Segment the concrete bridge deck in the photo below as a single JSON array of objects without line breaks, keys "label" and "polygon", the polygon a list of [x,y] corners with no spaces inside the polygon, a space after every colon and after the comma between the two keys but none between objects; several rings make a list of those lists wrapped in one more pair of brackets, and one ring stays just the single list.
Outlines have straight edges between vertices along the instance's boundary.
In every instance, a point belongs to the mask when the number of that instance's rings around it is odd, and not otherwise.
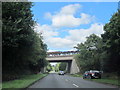
[{"label": "concrete bridge deck", "polygon": [[45,59],[48,60],[50,62],[61,62],[73,60],[73,55],[70,55],[66,56],[49,56]]}]

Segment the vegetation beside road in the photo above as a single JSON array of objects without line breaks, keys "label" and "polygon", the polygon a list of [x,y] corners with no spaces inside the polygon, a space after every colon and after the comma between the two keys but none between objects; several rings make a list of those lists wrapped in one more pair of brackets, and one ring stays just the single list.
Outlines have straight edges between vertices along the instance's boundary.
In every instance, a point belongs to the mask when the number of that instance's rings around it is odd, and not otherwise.
[{"label": "vegetation beside road", "polygon": [[31,75],[27,75],[21,76],[21,78],[16,80],[8,81],[3,82],[2,84],[2,88],[26,88],[33,83],[46,76],[48,75],[46,74],[35,74]]},{"label": "vegetation beside road", "polygon": [[38,34],[35,30],[36,23],[33,19],[33,16],[31,8],[34,5],[30,2],[3,2],[2,5],[2,77],[3,75],[2,79],[3,81],[7,81],[12,80],[19,79],[22,75],[29,74],[39,73],[42,69],[43,67],[47,66],[46,55],[47,49],[47,45],[43,42],[42,35]]},{"label": "vegetation beside road", "polygon": [[80,74],[72,74],[69,76],[78,77],[82,77],[84,75]]},{"label": "vegetation beside road", "polygon": [[[120,83],[118,83],[118,78],[117,74],[114,74],[106,73],[104,74],[103,74],[101,79],[84,79],[86,80],[95,81],[96,82],[108,84],[119,86],[120,86]],[[83,75],[81,74],[73,74],[69,76],[77,77],[81,77],[82,79]]]},{"label": "vegetation beside road", "polygon": [[93,81],[103,83],[110,84],[118,86],[119,85],[120,87],[120,82],[119,84],[117,79],[114,79],[104,78],[102,79],[91,79],[91,81]]},{"label": "vegetation beside road", "polygon": [[110,84],[118,86],[120,86],[120,83],[118,83],[118,77],[117,73],[106,73],[104,74],[103,74],[101,79],[89,79],[92,81],[103,83]]},{"label": "vegetation beside road", "polygon": [[[105,24],[103,28],[104,32],[101,36],[97,36],[96,34],[91,34],[90,36],[86,37],[86,41],[83,43],[78,43],[75,48],[80,52],[76,55],[75,54],[75,59],[81,71],[81,73],[85,73],[83,72],[91,70],[96,70],[103,71],[106,75],[106,73],[113,74],[119,71],[118,63],[120,59],[120,10],[117,11],[117,12],[113,14],[108,23]],[[111,83],[116,85],[118,80],[119,79],[113,78],[109,78],[111,77],[106,76],[106,78],[96,80],[94,81],[103,82]],[[115,75],[112,75],[112,76],[113,77]],[[116,75],[117,77],[117,74]]]}]

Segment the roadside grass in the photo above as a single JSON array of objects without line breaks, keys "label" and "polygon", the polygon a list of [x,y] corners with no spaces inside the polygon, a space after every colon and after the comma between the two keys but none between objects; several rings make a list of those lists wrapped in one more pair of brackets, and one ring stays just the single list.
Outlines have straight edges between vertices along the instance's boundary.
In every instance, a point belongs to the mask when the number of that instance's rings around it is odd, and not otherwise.
[{"label": "roadside grass", "polygon": [[101,83],[110,84],[118,86],[120,86],[120,82],[119,84],[117,79],[110,79],[104,78],[102,79],[88,79],[91,81],[100,82]]},{"label": "roadside grass", "polygon": [[69,76],[78,77],[82,77],[84,75],[80,74],[72,74]]},{"label": "roadside grass", "polygon": [[6,88],[26,88],[33,83],[46,76],[48,75],[46,74],[34,74],[32,75],[25,75],[21,77],[21,78],[16,80],[8,81],[2,83],[2,87],[3,89]]},{"label": "roadside grass", "polygon": [[[106,73],[108,74],[104,74],[101,79],[84,79],[86,80],[95,81],[96,82],[108,84],[119,86],[120,86],[120,85],[117,74],[112,74]],[[72,74],[69,76],[77,77],[81,77],[82,79],[83,75],[81,74]]]},{"label": "roadside grass", "polygon": [[118,78],[119,77],[117,73],[105,73],[103,74],[101,79],[91,79],[91,81],[99,82],[102,83],[109,84],[113,85],[120,86],[120,84]]}]

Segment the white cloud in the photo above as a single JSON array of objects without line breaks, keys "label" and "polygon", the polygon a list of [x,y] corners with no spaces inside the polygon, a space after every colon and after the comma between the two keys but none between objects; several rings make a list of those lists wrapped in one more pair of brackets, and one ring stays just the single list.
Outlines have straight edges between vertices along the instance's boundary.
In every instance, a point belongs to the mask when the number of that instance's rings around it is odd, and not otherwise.
[{"label": "white cloud", "polygon": [[38,24],[36,25],[34,30],[38,33],[42,33],[43,38],[45,43],[50,47],[55,48],[62,48],[60,49],[65,48],[66,48],[67,45],[69,48],[72,48],[71,44],[73,44],[73,42],[71,40],[63,38],[57,37],[58,35],[59,37],[59,33],[53,29],[55,29],[55,28],[51,26],[47,25],[40,25]]},{"label": "white cloud", "polygon": [[44,39],[44,40],[48,40],[46,39],[56,36],[58,36],[58,32],[55,31],[55,27],[53,30],[53,27],[48,25],[44,25],[36,24],[34,29],[37,33],[41,34],[41,32]]},{"label": "white cloud", "polygon": [[91,28],[85,29],[78,29],[68,30],[69,35],[63,38],[59,37],[58,38],[59,34],[57,31],[54,31],[54,27],[52,27],[48,25],[38,25],[36,29],[39,29],[36,31],[42,31],[43,34],[42,34],[44,38],[44,42],[51,48],[58,49],[58,50],[63,49],[71,49],[79,43],[84,42],[86,39],[86,37],[94,33],[95,34],[99,36],[103,33],[103,25],[101,24],[96,23],[94,24],[93,24],[89,27]]},{"label": "white cloud", "polygon": [[75,17],[76,12],[81,8],[81,5],[79,4],[71,4],[66,6],[65,6],[61,8],[61,10],[53,15],[50,13],[49,12],[45,14],[45,18],[49,19],[53,22],[52,23],[51,25],[43,24],[45,25],[38,25],[40,24],[35,25],[35,31],[38,33],[42,33],[43,39],[44,37],[44,41],[48,46],[49,49],[54,48],[56,50],[65,50],[67,49],[72,50],[74,46],[78,45],[77,44],[85,41],[87,36],[88,36],[94,33],[95,34],[99,36],[103,33],[103,25],[101,24],[96,23],[92,24],[91,25],[88,29],[78,29],[66,30],[68,33],[68,35],[62,38],[59,35],[60,26],[61,27],[74,27],[78,26],[82,24],[89,24],[93,21],[95,17],[87,14],[86,13],[82,13],[81,12],[80,17]]},{"label": "white cloud", "polygon": [[68,15],[69,13],[69,15],[72,14],[72,15],[76,13],[76,11],[82,7],[80,4],[72,4],[62,7],[60,12],[58,13],[60,14],[64,14]]},{"label": "white cloud", "polygon": [[86,37],[92,34],[96,34],[96,35],[100,36],[100,33],[101,35],[104,31],[103,30],[103,26],[104,25],[100,24],[94,23],[96,24],[92,24],[90,28],[86,29],[81,29],[69,30],[69,36],[64,37],[67,39],[69,39],[78,43],[83,42],[86,40]]},{"label": "white cloud", "polygon": [[73,46],[71,46],[75,43],[73,42],[72,41],[72,40],[64,38],[56,37],[51,37],[53,38],[48,38],[47,41],[48,45],[53,48],[59,48],[63,49],[68,48],[73,48]]},{"label": "white cloud", "polygon": [[72,15],[67,15],[61,14],[63,15],[57,15],[53,16],[52,21],[52,25],[56,27],[74,27],[78,26],[82,24],[88,24],[92,21],[94,17],[91,17],[90,15],[83,13],[81,13],[80,17],[81,15],[81,18],[77,18]]},{"label": "white cloud", "polygon": [[51,19],[52,23],[52,26],[57,27],[74,27],[78,26],[82,24],[88,24],[92,21],[94,20],[94,16],[91,16],[87,14],[83,13],[81,13],[79,17],[75,17],[76,12],[82,7],[80,4],[72,4],[65,6],[61,8],[61,10],[54,15],[50,14],[52,13],[47,12],[45,15],[45,17]]}]

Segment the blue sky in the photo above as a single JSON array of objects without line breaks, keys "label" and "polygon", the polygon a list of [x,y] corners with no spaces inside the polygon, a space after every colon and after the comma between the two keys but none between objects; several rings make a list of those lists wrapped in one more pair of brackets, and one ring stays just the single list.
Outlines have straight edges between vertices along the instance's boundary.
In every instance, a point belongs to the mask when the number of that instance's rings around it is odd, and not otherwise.
[{"label": "blue sky", "polygon": [[86,37],[93,33],[99,36],[100,36],[100,34],[104,33],[103,28],[104,24],[108,22],[112,15],[116,12],[118,7],[118,3],[116,2],[34,2],[33,5],[32,9],[34,16],[34,20],[37,21],[37,25],[35,25],[35,31],[39,33],[42,33],[44,40],[44,41],[48,46],[49,51],[60,51],[67,50],[71,50],[75,49],[73,47],[78,43],[84,42],[86,40],[85,36]]}]

